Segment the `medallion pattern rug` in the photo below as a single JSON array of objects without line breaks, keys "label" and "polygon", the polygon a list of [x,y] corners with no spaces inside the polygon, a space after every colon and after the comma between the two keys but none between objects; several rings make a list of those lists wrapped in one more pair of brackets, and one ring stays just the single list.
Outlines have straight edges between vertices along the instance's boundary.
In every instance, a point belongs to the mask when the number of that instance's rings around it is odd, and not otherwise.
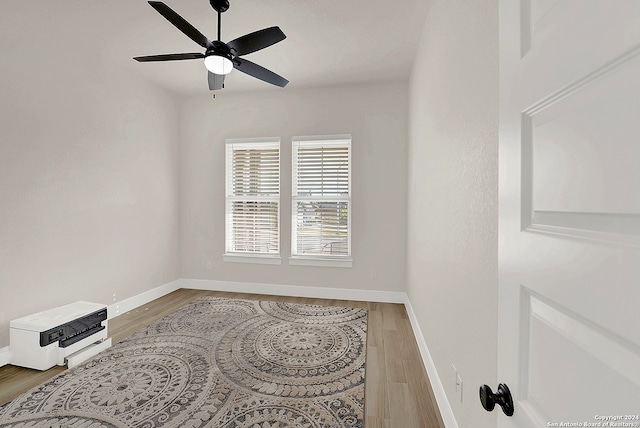
[{"label": "medallion pattern rug", "polygon": [[128,427],[320,428],[363,427],[365,362],[367,315],[366,309],[205,297],[201,297],[73,369],[67,370],[0,408],[0,427],[81,427],[85,428]]}]

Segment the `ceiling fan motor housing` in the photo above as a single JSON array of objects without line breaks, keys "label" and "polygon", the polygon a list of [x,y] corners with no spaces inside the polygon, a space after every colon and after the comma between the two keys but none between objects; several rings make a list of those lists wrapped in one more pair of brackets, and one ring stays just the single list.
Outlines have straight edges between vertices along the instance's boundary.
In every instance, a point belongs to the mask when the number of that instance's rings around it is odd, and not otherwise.
[{"label": "ceiling fan motor housing", "polygon": [[210,5],[211,3],[212,8],[218,12],[222,13],[228,10],[229,8],[229,1],[227,0],[210,0]]},{"label": "ceiling fan motor housing", "polygon": [[220,56],[224,57],[232,61],[234,57],[231,50],[225,43],[220,41],[215,40],[211,42],[212,46],[207,49],[205,53],[205,57],[213,55]]}]

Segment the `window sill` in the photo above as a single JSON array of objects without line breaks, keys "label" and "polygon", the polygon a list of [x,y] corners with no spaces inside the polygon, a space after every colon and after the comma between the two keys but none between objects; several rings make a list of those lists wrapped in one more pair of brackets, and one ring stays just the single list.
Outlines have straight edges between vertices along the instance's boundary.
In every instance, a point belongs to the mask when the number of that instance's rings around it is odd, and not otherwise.
[{"label": "window sill", "polygon": [[334,267],[349,268],[353,268],[353,260],[349,258],[349,259],[324,258],[318,257],[300,257],[293,256],[288,259],[289,265],[306,266]]},{"label": "window sill", "polygon": [[263,256],[253,255],[231,254],[223,254],[223,261],[225,262],[244,263],[259,264],[282,265],[282,258],[279,256]]}]

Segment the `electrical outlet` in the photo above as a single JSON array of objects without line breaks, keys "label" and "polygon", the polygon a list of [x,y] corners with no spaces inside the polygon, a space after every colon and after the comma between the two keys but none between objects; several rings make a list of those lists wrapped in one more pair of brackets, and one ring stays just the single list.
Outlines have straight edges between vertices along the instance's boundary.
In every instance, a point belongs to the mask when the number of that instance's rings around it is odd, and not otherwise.
[{"label": "electrical outlet", "polygon": [[212,268],[212,263],[211,261],[207,261],[206,266],[207,270],[211,270]]}]

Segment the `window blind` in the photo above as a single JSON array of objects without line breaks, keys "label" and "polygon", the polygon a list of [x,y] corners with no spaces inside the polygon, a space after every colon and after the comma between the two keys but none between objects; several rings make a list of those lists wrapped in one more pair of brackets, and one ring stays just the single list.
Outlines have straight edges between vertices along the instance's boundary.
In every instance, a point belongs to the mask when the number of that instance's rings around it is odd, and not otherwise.
[{"label": "window blind", "polygon": [[279,255],[279,220],[280,164],[279,141],[266,141],[228,140],[226,146],[226,254]]},{"label": "window blind", "polygon": [[350,158],[351,137],[342,137],[335,139],[293,139],[292,174],[292,256],[306,256],[343,258],[350,257],[350,179],[351,175]]}]

